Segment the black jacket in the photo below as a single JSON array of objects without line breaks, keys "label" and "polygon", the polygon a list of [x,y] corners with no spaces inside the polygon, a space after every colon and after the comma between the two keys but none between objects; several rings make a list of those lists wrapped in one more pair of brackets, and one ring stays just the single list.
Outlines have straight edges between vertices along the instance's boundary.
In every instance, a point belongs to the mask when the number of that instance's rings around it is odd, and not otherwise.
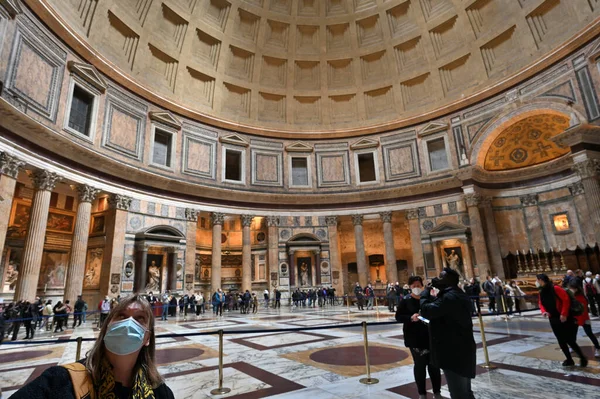
[{"label": "black jacket", "polygon": [[473,326],[471,317],[472,307],[471,300],[458,286],[452,286],[440,292],[436,298],[430,295],[430,290],[426,289],[421,296],[421,314],[430,321],[430,329],[432,356],[435,364],[442,369],[449,369],[464,377],[474,378],[476,369],[476,346],[473,334]]},{"label": "black jacket", "polygon": [[[17,399],[75,399],[72,382],[69,373],[64,367],[59,366],[55,366],[47,369],[37,378],[14,393],[10,398]],[[153,391],[156,399],[174,399],[174,395],[169,387],[163,383]]]},{"label": "black jacket", "polygon": [[431,348],[430,347],[428,326],[420,321],[414,322],[411,320],[411,316],[420,311],[420,300],[414,298],[409,294],[401,300],[398,306],[395,317],[398,322],[403,323],[403,330],[405,346],[410,348],[427,349]]},{"label": "black jacket", "polygon": [[74,305],[74,310],[76,313],[80,313],[83,312],[84,307],[85,303],[82,299],[77,299],[77,300]]}]

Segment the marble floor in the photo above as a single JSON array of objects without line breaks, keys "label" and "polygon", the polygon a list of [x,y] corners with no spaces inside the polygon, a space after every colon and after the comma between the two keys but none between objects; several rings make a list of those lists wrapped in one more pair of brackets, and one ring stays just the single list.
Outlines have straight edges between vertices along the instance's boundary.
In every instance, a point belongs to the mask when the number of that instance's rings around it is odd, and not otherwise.
[{"label": "marble floor", "polygon": [[[157,322],[157,361],[161,372],[178,399],[197,398],[317,398],[322,399],[355,398],[418,398],[413,378],[411,357],[404,345],[401,325],[396,324],[386,308],[380,307],[378,311],[359,312],[341,307],[329,307],[324,309],[302,308],[262,309],[256,315],[242,315],[237,312],[226,313],[218,318],[209,313],[197,317],[177,318]],[[600,363],[592,360],[587,368],[563,368],[560,363],[564,360],[547,322],[536,311],[508,320],[484,316],[484,325],[492,370],[485,368],[479,323],[475,320],[475,338],[478,343],[478,376],[473,382],[475,396],[482,399],[499,398],[600,398]],[[5,398],[51,366],[75,361],[76,342],[49,344],[35,342],[42,340],[55,339],[92,338],[97,334],[92,318],[83,326],[57,335],[44,332],[38,333],[32,344],[0,345],[0,384]],[[214,396],[209,392],[218,386],[218,335],[198,333],[213,332],[224,329],[224,386],[232,390],[228,395]],[[361,321],[367,321],[372,377],[379,379],[379,384],[363,385],[358,381],[366,375]],[[593,359],[593,346],[580,328],[579,343]],[[92,342],[83,342],[82,354],[91,347]],[[593,320],[594,331],[600,332],[600,321]],[[444,382],[443,397],[450,398]],[[179,334],[175,337],[160,337],[169,334]],[[20,340],[26,334],[22,329]],[[282,329],[295,331],[271,331]]]}]

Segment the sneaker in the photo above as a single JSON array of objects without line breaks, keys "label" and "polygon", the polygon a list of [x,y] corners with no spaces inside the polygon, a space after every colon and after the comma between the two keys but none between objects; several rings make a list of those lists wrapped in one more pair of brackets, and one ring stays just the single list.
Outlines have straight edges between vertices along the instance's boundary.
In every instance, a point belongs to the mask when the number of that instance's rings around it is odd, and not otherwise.
[{"label": "sneaker", "polygon": [[580,367],[584,368],[587,367],[588,363],[588,360],[586,358],[582,358],[580,362]]},{"label": "sneaker", "polygon": [[575,365],[574,361],[572,359],[570,360],[565,360],[562,364],[563,367],[570,367]]}]

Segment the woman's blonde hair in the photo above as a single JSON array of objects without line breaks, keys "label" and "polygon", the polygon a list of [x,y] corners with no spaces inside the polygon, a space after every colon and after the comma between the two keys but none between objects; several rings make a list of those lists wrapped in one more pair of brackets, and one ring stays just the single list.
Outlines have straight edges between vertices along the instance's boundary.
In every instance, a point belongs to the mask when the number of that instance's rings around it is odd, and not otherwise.
[{"label": "woman's blonde hair", "polygon": [[148,381],[152,388],[156,388],[164,382],[157,369],[155,361],[155,342],[154,327],[155,321],[150,304],[145,297],[135,294],[121,300],[109,313],[101,328],[100,333],[92,349],[87,353],[86,368],[90,373],[95,384],[99,382],[101,378],[101,364],[105,354],[105,349],[104,338],[107,332],[108,327],[115,316],[119,314],[133,304],[139,304],[142,309],[146,314],[148,322],[147,328],[150,335],[148,346],[143,346],[138,355],[133,375],[135,376],[141,367]]}]

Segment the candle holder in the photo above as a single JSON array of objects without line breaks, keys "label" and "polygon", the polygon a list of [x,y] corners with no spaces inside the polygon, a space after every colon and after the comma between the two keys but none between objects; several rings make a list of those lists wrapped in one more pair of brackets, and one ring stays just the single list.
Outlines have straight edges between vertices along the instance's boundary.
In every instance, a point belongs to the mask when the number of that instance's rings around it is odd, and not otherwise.
[{"label": "candle holder", "polygon": [[544,251],[543,253],[544,255],[544,271],[546,272],[550,272],[552,271],[549,263],[548,258],[549,255]]},{"label": "candle holder", "polygon": [[518,274],[522,274],[524,270],[522,268],[522,263],[521,265],[519,250],[516,251],[517,266],[517,270]]},{"label": "candle holder", "polygon": [[523,254],[525,265],[525,271],[526,273],[530,273],[532,271],[529,266],[529,262],[527,258],[527,253],[524,249]]},{"label": "candle holder", "polygon": [[558,254],[560,254],[560,270],[562,271],[566,271],[567,269],[562,252],[562,251]]},{"label": "candle holder", "polygon": [[540,257],[539,248],[537,251],[537,261],[536,263],[538,273],[543,271],[543,268]]}]

